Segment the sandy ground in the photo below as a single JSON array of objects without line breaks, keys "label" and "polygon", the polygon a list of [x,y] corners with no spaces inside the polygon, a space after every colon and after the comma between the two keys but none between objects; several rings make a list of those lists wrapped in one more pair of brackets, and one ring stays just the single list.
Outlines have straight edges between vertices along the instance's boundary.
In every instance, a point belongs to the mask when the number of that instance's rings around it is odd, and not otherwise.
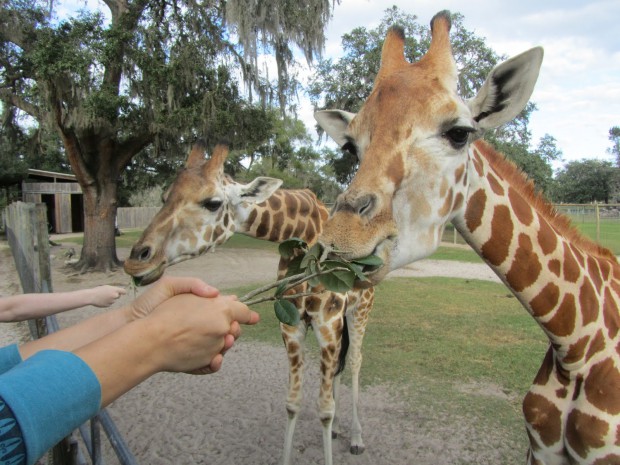
[{"label": "sandy ground", "polygon": [[[227,355],[223,369],[217,374],[202,377],[159,373],[114,403],[108,410],[140,464],[155,465],[221,464],[226,465],[266,465],[280,463],[286,418],[284,406],[286,393],[287,367],[285,352],[279,340],[270,344],[247,342],[242,337]],[[342,436],[334,441],[334,463],[362,465],[393,464],[478,464],[500,464],[508,446],[478,423],[458,412],[440,416],[427,405],[413,406],[400,400],[396,387],[384,385],[373,386],[362,389],[360,411],[366,452],[358,457],[348,452],[351,411],[350,390],[345,384],[341,393]],[[266,282],[275,274],[277,255],[263,251],[219,249],[216,253],[177,265],[169,270],[169,274],[197,276],[222,289],[239,285]],[[297,464],[323,464],[321,426],[315,410],[318,387],[318,365],[315,354],[309,353],[304,388],[305,400],[295,433],[293,462]],[[64,264],[67,246],[52,247],[53,285],[56,291],[89,287],[101,284],[128,285],[129,279],[123,272],[77,275],[68,272]],[[394,274],[400,276],[450,276],[498,280],[485,266],[424,260]],[[0,295],[19,293],[20,289],[8,249],[0,247]],[[0,342],[7,343],[26,337],[25,324],[8,324],[1,327]],[[65,313],[59,319],[62,327],[101,310],[93,307]],[[124,258],[129,250],[119,250],[119,258]],[[116,463],[107,451],[107,463]],[[494,395],[491,391],[479,395]]]}]

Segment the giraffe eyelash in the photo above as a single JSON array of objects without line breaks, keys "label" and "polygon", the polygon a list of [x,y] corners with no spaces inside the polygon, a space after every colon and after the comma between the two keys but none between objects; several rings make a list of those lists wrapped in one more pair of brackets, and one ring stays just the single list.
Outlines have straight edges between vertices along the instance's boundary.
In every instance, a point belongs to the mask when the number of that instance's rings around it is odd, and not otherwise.
[{"label": "giraffe eyelash", "polygon": [[213,212],[217,211],[222,205],[223,201],[218,199],[208,198],[199,203],[201,207],[210,211]]}]

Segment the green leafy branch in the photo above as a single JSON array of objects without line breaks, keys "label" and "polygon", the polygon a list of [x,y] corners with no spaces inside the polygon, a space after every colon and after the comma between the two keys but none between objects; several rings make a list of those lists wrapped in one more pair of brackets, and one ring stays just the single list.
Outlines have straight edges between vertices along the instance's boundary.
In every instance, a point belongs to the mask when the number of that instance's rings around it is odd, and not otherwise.
[{"label": "green leafy branch", "polygon": [[[256,289],[240,298],[241,302],[250,305],[268,301],[274,301],[274,308],[276,316],[280,322],[293,326],[297,325],[300,319],[298,310],[291,300],[328,291],[340,293],[345,293],[352,289],[356,281],[369,282],[364,272],[364,267],[375,269],[383,264],[382,260],[377,256],[373,255],[349,261],[335,254],[328,256],[322,246],[317,243],[310,248],[304,240],[297,238],[293,238],[283,242],[279,246],[279,252],[282,258],[289,260],[287,272],[284,278]],[[284,294],[294,288],[307,281],[311,289],[322,285],[324,289],[300,293]],[[257,297],[262,294],[275,289],[273,295]]]}]

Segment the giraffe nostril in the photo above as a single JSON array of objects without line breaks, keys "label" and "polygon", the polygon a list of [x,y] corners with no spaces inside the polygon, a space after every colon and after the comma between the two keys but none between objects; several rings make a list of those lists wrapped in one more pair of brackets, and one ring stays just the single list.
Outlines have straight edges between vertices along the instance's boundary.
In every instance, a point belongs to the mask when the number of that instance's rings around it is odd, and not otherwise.
[{"label": "giraffe nostril", "polygon": [[151,248],[147,246],[140,246],[138,247],[133,247],[130,254],[130,259],[131,259],[139,261],[146,261],[150,259],[151,255]]},{"label": "giraffe nostril", "polygon": [[375,204],[375,196],[372,194],[368,194],[363,196],[358,199],[357,211],[360,216],[364,216],[370,214]]},{"label": "giraffe nostril", "polygon": [[148,247],[146,247],[140,254],[139,258],[144,261],[149,259],[151,254],[151,249]]}]

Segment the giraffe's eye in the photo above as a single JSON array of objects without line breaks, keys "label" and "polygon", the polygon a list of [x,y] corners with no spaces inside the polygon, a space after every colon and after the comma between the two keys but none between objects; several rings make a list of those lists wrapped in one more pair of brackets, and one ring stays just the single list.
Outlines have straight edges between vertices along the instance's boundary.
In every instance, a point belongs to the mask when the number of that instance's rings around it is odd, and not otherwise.
[{"label": "giraffe's eye", "polygon": [[475,130],[473,128],[463,127],[455,127],[442,134],[449,141],[453,148],[458,149],[463,148],[467,143],[469,139],[469,134]]},{"label": "giraffe's eye", "polygon": [[357,157],[357,149],[354,143],[350,141],[347,141],[341,148],[341,149],[348,152],[352,155],[356,157]]},{"label": "giraffe's eye", "polygon": [[204,200],[200,203],[201,207],[213,212],[217,211],[222,205],[223,203],[220,199],[209,198]]}]

